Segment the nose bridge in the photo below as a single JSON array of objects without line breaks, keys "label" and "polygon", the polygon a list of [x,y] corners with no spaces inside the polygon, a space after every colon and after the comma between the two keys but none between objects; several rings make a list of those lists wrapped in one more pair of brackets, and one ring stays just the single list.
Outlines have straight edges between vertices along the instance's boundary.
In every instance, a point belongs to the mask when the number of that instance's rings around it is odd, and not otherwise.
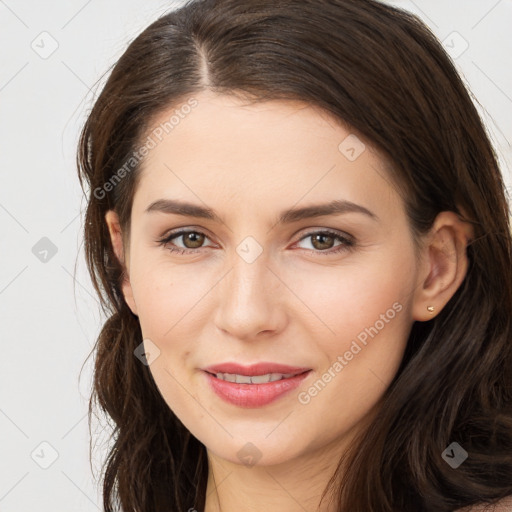
[{"label": "nose bridge", "polygon": [[260,330],[275,330],[278,313],[277,300],[279,296],[276,292],[276,277],[270,269],[268,255],[261,245],[253,239],[244,239],[236,248],[229,260],[230,270],[224,278],[220,288],[216,319],[217,326],[237,337],[242,338],[257,334]]},{"label": "nose bridge", "polygon": [[268,302],[269,273],[267,252],[262,251],[258,254],[256,254],[254,245],[249,242],[242,242],[236,249],[236,254],[233,254],[232,260],[232,269],[228,275],[223,292],[224,298],[228,301],[232,298],[235,304],[241,307],[246,305],[259,303],[260,306]]}]

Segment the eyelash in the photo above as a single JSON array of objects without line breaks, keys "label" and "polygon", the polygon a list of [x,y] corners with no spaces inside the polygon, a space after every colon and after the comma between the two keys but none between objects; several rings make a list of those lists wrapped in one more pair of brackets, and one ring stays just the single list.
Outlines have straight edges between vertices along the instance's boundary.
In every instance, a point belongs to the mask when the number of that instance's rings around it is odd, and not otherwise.
[{"label": "eyelash", "polygon": [[[327,229],[324,230],[309,232],[301,238],[298,242],[314,235],[331,235],[342,242],[344,242],[335,248],[327,250],[302,249],[302,250],[309,251],[323,255],[331,255],[352,250],[356,244],[352,237],[344,236],[337,232]],[[189,233],[195,233],[203,235],[208,238],[206,234],[198,230],[182,230],[170,233],[162,239],[157,240],[158,245],[164,246],[170,243],[173,239]],[[190,254],[198,252],[203,248],[189,249],[170,247],[166,249],[171,253]]]}]

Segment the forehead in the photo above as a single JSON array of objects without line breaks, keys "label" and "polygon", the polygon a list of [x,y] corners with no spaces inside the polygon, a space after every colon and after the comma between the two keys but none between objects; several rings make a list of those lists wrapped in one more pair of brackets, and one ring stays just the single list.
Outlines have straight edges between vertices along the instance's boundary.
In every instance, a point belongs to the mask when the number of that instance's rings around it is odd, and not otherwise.
[{"label": "forehead", "polygon": [[155,144],[143,161],[139,186],[134,199],[134,209],[146,207],[149,203],[165,196],[216,204],[221,209],[224,202],[238,199],[239,208],[268,204],[290,205],[299,201],[312,202],[342,198],[368,204],[398,199],[383,168],[383,161],[374,149],[330,114],[316,107],[298,101],[276,100],[249,104],[238,97],[203,92],[194,96],[196,104],[193,108],[181,109],[186,103],[176,104],[155,116],[145,137],[152,137]]}]

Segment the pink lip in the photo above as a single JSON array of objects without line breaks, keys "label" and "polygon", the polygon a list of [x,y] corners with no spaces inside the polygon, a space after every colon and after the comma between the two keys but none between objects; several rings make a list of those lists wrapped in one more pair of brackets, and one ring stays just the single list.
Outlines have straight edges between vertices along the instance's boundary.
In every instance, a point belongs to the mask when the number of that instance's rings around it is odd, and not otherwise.
[{"label": "pink lip", "polygon": [[[248,367],[241,367],[238,365],[218,365],[207,370],[203,370],[211,388],[218,396],[227,402],[240,407],[260,407],[268,404],[276,400],[287,393],[297,388],[310,373],[311,369],[301,369],[288,366],[278,365],[272,364],[270,372],[266,362],[262,366],[254,365],[255,370],[249,370]],[[263,375],[267,373],[297,373],[291,377],[272,382],[260,384],[248,384],[228,382],[218,378],[211,373],[234,373],[242,375]],[[220,368],[224,369],[228,368],[231,371],[218,371]],[[212,369],[217,371],[210,373]],[[296,372],[303,370],[300,374]]]},{"label": "pink lip", "polygon": [[237,374],[247,376],[257,376],[271,373],[294,374],[296,375],[304,372],[310,370],[310,368],[302,367],[294,367],[282,364],[267,362],[262,362],[246,366],[241,365],[233,362],[227,362],[203,368],[203,370],[212,374],[223,373]]}]

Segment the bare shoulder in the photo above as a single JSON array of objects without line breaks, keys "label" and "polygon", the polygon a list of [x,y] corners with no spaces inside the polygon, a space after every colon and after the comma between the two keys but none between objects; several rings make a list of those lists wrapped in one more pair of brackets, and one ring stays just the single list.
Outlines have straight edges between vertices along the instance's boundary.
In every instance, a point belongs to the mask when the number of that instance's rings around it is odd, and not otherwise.
[{"label": "bare shoulder", "polygon": [[494,505],[481,505],[469,507],[465,507],[456,511],[457,512],[512,512],[512,495],[511,495],[504,498],[498,502]]}]

